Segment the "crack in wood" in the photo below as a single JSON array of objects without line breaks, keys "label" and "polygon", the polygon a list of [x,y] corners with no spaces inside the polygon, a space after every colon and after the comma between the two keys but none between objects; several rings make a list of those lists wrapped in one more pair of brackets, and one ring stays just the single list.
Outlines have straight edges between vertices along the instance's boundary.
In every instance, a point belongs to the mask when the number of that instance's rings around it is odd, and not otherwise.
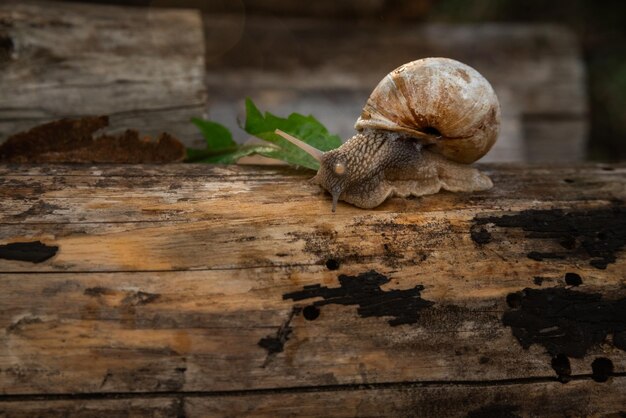
[{"label": "crack in wood", "polygon": [[294,329],[290,325],[294,317],[301,312],[301,307],[293,307],[287,319],[278,329],[275,336],[268,336],[261,339],[258,343],[259,346],[267,350],[268,354],[262,366],[263,368],[268,365],[275,355],[283,351],[285,344],[290,337]]},{"label": "crack in wood", "polygon": [[108,273],[113,274],[156,273],[181,272],[225,271],[235,271],[261,269],[273,269],[282,270],[303,267],[310,267],[319,266],[321,263],[292,263],[290,264],[264,264],[245,266],[221,267],[197,268],[183,268],[161,269],[148,269],[126,270],[73,270],[67,271],[63,270],[43,271],[22,270],[18,271],[0,271],[0,274],[5,274],[28,275],[35,274],[39,275],[54,274],[78,274],[83,275]]},{"label": "crack in wood", "polygon": [[[0,395],[0,402],[46,401],[57,400],[89,400],[112,399],[162,398],[170,396],[191,398],[204,397],[240,397],[254,395],[313,393],[361,391],[388,389],[404,389],[430,387],[449,387],[453,386],[470,387],[482,387],[528,385],[559,382],[555,376],[538,376],[534,377],[488,380],[464,380],[376,382],[364,384],[343,384],[302,386],[212,391],[157,391],[135,392],[59,393],[33,394],[6,394]],[[571,376],[571,380],[581,381],[593,379],[592,374],[580,374]],[[615,372],[612,377],[626,380],[626,372]]]}]

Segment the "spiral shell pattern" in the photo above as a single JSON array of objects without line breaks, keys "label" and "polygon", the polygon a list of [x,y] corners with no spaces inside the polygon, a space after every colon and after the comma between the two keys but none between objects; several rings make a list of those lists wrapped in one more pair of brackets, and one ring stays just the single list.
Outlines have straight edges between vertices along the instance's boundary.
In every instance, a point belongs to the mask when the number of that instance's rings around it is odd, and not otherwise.
[{"label": "spiral shell pattern", "polygon": [[471,67],[455,60],[446,58],[425,58],[405,64],[389,73],[377,86],[370,96],[355,126],[358,131],[369,129],[379,129],[397,132],[420,141],[434,151],[453,161],[468,164],[477,160],[487,153],[497,139],[500,123],[500,106],[494,90],[487,80],[477,71]]}]

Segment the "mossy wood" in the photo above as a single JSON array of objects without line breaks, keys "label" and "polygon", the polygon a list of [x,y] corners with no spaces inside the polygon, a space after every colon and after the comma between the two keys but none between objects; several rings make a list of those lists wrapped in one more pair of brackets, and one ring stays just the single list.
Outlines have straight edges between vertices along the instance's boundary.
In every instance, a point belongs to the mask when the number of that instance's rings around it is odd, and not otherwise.
[{"label": "mossy wood", "polygon": [[290,168],[188,165],[148,166],[0,166],[0,416],[307,416],[621,416],[626,400],[626,166],[533,167],[511,166],[480,166],[495,181],[493,190],[469,194],[444,193],[413,199],[393,198],[374,210],[361,210],[340,202],[334,215],[330,210],[330,198],[306,180],[314,173]]}]

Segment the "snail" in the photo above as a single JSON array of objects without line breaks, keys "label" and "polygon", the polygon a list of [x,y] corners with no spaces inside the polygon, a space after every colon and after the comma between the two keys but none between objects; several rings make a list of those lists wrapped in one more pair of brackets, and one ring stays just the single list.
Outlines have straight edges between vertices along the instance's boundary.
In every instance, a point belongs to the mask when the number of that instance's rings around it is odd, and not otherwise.
[{"label": "snail", "polygon": [[337,201],[341,200],[362,208],[374,208],[391,196],[419,196],[437,193],[442,189],[454,192],[468,192],[488,190],[494,185],[489,177],[469,165],[486,154],[496,141],[500,123],[500,107],[496,94],[487,80],[470,66],[448,58],[426,58],[407,63],[389,73],[374,89],[355,125],[357,133],[338,148],[323,153],[307,144],[281,131],[276,132],[318,160],[321,166],[313,180],[332,195],[332,212],[336,209]]}]

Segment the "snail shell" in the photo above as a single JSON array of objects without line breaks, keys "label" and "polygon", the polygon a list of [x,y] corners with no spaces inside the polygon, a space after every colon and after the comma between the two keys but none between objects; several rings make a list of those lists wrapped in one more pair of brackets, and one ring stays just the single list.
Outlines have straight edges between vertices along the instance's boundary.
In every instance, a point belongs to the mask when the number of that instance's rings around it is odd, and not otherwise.
[{"label": "snail shell", "polygon": [[367,128],[386,130],[405,134],[411,137],[419,138],[424,144],[432,144],[431,150],[439,153],[453,161],[466,164],[474,162],[486,154],[496,141],[500,123],[500,107],[496,94],[487,80],[479,73],[469,66],[455,60],[446,58],[426,58],[407,63],[392,71],[379,83],[370,96],[355,126],[359,132]]}]

